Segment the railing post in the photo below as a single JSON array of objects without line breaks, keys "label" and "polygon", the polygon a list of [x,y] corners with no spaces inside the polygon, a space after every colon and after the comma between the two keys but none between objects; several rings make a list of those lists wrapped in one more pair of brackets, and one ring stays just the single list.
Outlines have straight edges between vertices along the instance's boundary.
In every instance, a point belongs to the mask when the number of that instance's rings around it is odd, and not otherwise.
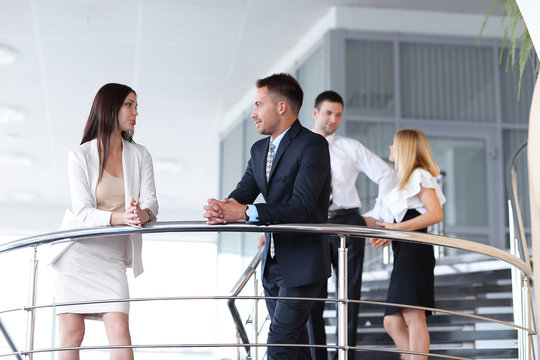
[{"label": "railing post", "polygon": [[[530,313],[530,290],[528,278],[522,275],[522,326],[530,329],[530,318],[531,320]],[[528,331],[524,330],[521,330],[523,334],[522,337],[523,352],[526,360],[531,360],[532,358],[530,337]]]},{"label": "railing post", "polygon": [[[524,320],[523,311],[523,276],[515,268],[511,268],[513,311],[514,323],[524,326],[523,318]],[[510,198],[508,201],[509,239],[509,243],[510,253],[519,258],[519,250],[515,225],[513,210]],[[518,357],[520,360],[524,360],[525,353],[524,340],[523,338],[524,334],[524,330],[517,330],[518,340]]]},{"label": "railing post", "polygon": [[[258,311],[259,299],[255,299],[254,308],[253,324],[254,330],[254,342],[258,344],[259,327],[258,316],[259,318]],[[257,271],[254,271],[254,296],[258,296],[259,292],[258,288],[258,284]],[[258,360],[258,347],[256,347],[251,349],[251,351],[255,353],[254,354],[253,359]]]},{"label": "railing post", "polygon": [[338,330],[337,345],[341,347],[337,351],[339,360],[347,360],[348,356],[348,337],[347,328],[348,296],[347,291],[348,281],[347,277],[348,273],[347,264],[347,260],[346,235],[340,235],[340,247],[338,251],[338,298],[339,300],[337,304],[338,322]]},{"label": "railing post", "polygon": [[33,257],[31,260],[30,273],[29,294],[28,299],[28,306],[31,309],[27,309],[27,323],[26,346],[26,351],[29,352],[26,356],[29,360],[33,360],[33,353],[30,352],[34,350],[35,317],[35,309],[32,308],[36,305],[37,291],[37,273],[38,267],[37,246],[34,246],[34,250]]}]

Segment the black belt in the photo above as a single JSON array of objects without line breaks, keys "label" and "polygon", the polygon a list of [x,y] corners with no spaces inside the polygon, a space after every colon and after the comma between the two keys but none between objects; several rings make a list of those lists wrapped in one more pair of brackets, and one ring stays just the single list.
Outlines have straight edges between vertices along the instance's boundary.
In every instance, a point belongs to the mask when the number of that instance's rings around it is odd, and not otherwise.
[{"label": "black belt", "polygon": [[355,208],[344,209],[330,210],[328,212],[328,216],[329,218],[339,216],[343,216],[354,213],[359,213],[359,208],[357,207]]}]

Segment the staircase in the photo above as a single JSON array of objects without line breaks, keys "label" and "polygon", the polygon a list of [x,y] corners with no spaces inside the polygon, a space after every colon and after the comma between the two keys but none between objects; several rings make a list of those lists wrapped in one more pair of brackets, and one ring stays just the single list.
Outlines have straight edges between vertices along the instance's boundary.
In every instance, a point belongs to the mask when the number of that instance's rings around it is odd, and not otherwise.
[{"label": "staircase", "polygon": [[[436,308],[478,315],[513,323],[512,296],[510,269],[502,263],[489,260],[474,254],[438,259],[435,271],[435,280]],[[465,317],[440,313],[436,313],[428,318],[428,325],[431,341],[430,352],[477,359],[518,359],[517,340],[517,331],[507,326]],[[395,349],[394,344],[383,328],[383,307],[378,305],[360,304],[358,346]],[[362,293],[362,300],[377,301],[385,301],[391,266],[379,267],[379,269],[364,271]],[[336,344],[336,303],[327,303],[325,318],[328,344]],[[355,359],[399,360],[400,354],[369,351],[357,351]],[[335,293],[328,296],[335,297]]]}]

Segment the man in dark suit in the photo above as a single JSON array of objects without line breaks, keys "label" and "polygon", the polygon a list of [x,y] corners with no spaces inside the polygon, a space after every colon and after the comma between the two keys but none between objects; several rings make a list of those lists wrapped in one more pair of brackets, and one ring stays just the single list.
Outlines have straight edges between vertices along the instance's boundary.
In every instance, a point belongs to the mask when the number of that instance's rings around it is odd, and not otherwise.
[{"label": "man in dark suit", "polygon": [[[259,133],[270,136],[255,143],[251,149],[251,156],[244,174],[234,191],[224,200],[209,199],[205,215],[209,224],[220,224],[243,219],[255,224],[302,223],[326,223],[330,190],[330,161],[327,140],[303,127],[297,118],[303,99],[302,89],[295,79],[287,74],[275,74],[257,81],[257,90],[252,115]],[[267,297],[317,297],[330,274],[330,261],[327,237],[317,234],[281,233],[267,233],[262,262],[263,286]],[[267,344],[308,344],[306,324],[313,301],[283,300],[266,300],[271,321]],[[269,360],[286,359],[311,359],[309,348],[268,346],[268,356]],[[252,204],[260,192],[267,203]]]}]

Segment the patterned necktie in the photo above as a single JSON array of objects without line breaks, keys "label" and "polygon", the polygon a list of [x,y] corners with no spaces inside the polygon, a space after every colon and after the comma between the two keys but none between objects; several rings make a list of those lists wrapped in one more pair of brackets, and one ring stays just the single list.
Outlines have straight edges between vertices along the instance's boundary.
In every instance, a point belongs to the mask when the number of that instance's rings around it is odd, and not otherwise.
[{"label": "patterned necktie", "polygon": [[[268,181],[271,170],[274,156],[275,146],[272,142],[270,139],[270,141],[269,150],[268,150],[266,162],[266,180],[268,184]],[[274,242],[272,234],[270,234],[270,254],[271,258],[274,258],[275,254]]]},{"label": "patterned necktie", "polygon": [[270,141],[269,149],[267,154],[266,165],[266,180],[268,183],[269,176],[271,171],[273,159],[274,157],[275,145]]}]

